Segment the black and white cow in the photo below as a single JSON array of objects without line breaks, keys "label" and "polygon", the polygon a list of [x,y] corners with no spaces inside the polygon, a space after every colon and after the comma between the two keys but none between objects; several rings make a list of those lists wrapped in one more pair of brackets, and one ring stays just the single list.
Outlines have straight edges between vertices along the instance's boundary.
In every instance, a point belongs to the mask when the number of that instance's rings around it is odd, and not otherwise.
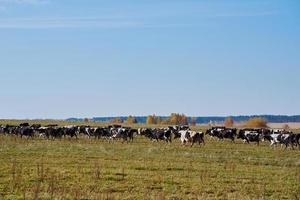
[{"label": "black and white cow", "polygon": [[235,138],[237,134],[237,129],[233,128],[217,127],[213,127],[215,128],[209,129],[206,131],[206,134],[212,137],[215,137],[219,139],[219,140],[230,139],[234,142]]},{"label": "black and white cow", "polygon": [[89,126],[82,125],[84,126],[79,126],[78,129],[78,134],[82,134],[88,137],[89,138],[91,138],[94,134],[95,128],[92,128]]},{"label": "black and white cow", "polygon": [[33,125],[29,126],[35,130],[39,129],[41,126],[42,128],[41,124],[31,124]]},{"label": "black and white cow", "polygon": [[256,130],[255,130],[244,129],[240,130],[237,137],[238,139],[242,139],[246,144],[246,141],[249,145],[250,142],[256,142],[258,146],[261,140],[262,140],[262,136],[260,132]]},{"label": "black and white cow", "polygon": [[294,148],[294,146],[298,146],[299,144],[299,136],[296,135],[296,134],[289,132],[282,132],[284,131],[279,132],[275,131],[277,132],[269,134],[268,135],[264,135],[264,139],[269,141],[270,142],[271,142],[270,146],[272,147],[276,145],[277,144],[285,145],[285,149],[287,149],[289,145],[293,150]]},{"label": "black and white cow", "polygon": [[133,142],[134,136],[134,134],[138,132],[138,130],[130,128],[126,128],[127,127],[123,128],[119,128],[112,130],[112,132],[113,134],[111,138],[114,139],[118,139],[118,138],[123,140],[123,142],[131,142],[129,141]]},{"label": "black and white cow", "polygon": [[154,140],[156,139],[153,133],[152,134],[152,130],[149,128],[139,128],[138,131],[138,135],[140,135],[150,139],[150,140]]},{"label": "black and white cow", "polygon": [[158,142],[160,140],[168,142],[166,143],[171,143],[172,141],[172,133],[173,133],[171,129],[169,128],[156,128],[152,129],[148,128],[141,128],[139,129],[138,130],[138,134],[146,137],[153,141],[157,141]]},{"label": "black and white cow", "polygon": [[169,126],[167,129],[171,130],[172,134],[173,136],[174,134],[174,139],[180,138],[181,137],[181,133],[180,135],[179,131],[190,130],[190,127],[186,125],[184,126]]},{"label": "black and white cow", "polygon": [[171,144],[172,140],[172,131],[170,129],[166,129],[162,128],[163,129],[156,128],[154,129],[152,129],[152,133],[156,141],[157,141],[161,140],[166,142],[168,143],[170,142]]},{"label": "black and white cow", "polygon": [[204,139],[204,134],[203,132],[199,132],[187,130],[181,130],[183,131],[179,131],[180,135],[181,135],[180,139],[182,144],[185,145],[187,143],[191,143],[191,147],[192,146],[196,143],[198,142],[200,144],[198,145],[205,144]]}]

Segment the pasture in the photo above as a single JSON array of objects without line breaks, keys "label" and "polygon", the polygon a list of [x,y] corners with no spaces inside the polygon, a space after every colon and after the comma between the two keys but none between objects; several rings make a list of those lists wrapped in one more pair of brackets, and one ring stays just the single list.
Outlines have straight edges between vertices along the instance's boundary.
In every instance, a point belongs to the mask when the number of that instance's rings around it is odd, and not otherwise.
[{"label": "pasture", "polygon": [[32,139],[0,135],[0,199],[300,199],[300,150],[283,150],[279,146],[274,149],[270,148],[267,142],[263,143],[259,146],[252,144],[244,144],[239,140],[234,143],[227,141],[210,140],[207,136],[205,146],[182,146],[177,139],[170,144],[153,142],[140,136],[136,137],[133,143],[122,143],[118,141],[111,143],[105,140],[87,139],[81,136],[78,140],[69,138],[53,140],[48,140],[36,138]]}]

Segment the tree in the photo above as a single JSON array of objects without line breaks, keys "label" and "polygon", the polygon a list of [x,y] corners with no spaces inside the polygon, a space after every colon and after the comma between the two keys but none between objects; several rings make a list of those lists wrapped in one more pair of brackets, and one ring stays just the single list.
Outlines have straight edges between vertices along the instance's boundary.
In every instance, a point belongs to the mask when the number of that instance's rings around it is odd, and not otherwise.
[{"label": "tree", "polygon": [[162,117],[158,116],[156,118],[156,124],[161,124],[162,122],[161,118]]},{"label": "tree", "polygon": [[147,115],[146,124],[155,124],[155,120],[153,115],[149,115],[148,117]]},{"label": "tree", "polygon": [[137,122],[136,118],[130,115],[130,117],[129,115],[125,123],[129,124],[133,124],[137,123]]},{"label": "tree", "polygon": [[188,119],[184,114],[172,113],[167,119],[163,121],[163,124],[176,125],[188,125]]},{"label": "tree", "polygon": [[234,123],[233,119],[230,117],[229,117],[225,119],[224,124],[225,127],[233,127]]},{"label": "tree", "polygon": [[195,118],[194,116],[191,120],[191,124],[192,126],[196,126],[197,122],[196,116]]},{"label": "tree", "polygon": [[264,118],[258,117],[254,117],[256,118],[252,118],[245,122],[244,125],[245,127],[254,128],[265,128],[269,127],[267,126],[267,122]]}]

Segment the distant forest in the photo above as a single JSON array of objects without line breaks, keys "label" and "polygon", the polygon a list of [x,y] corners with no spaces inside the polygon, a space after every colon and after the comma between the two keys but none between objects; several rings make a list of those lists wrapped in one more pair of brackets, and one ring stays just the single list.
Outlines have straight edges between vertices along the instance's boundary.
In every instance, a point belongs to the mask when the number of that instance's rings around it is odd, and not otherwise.
[{"label": "distant forest", "polygon": [[[300,122],[300,115],[287,116],[285,115],[253,115],[251,116],[237,116],[217,117],[219,116],[213,117],[195,117],[197,125],[198,124],[205,124],[211,122],[224,122],[227,117],[231,117],[234,121],[235,122],[243,122],[255,117],[261,117],[267,120],[268,122],[273,123],[279,123],[296,122]],[[106,122],[111,121],[114,119],[119,118],[125,121],[128,117],[122,116],[120,117],[96,117],[89,119],[90,121],[101,122]],[[147,117],[148,116],[135,116],[135,120],[136,119],[138,123],[146,123]],[[70,118],[66,120],[69,121],[83,121],[86,119],[82,118]],[[166,119],[169,117],[164,116],[160,116],[162,120]],[[188,117],[189,124],[192,120],[192,117]]]}]

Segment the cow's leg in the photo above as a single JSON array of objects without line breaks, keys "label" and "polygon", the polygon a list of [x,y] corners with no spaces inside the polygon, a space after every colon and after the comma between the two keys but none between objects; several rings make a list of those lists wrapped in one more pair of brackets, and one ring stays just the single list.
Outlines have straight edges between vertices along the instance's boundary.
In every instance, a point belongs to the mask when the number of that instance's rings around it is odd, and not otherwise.
[{"label": "cow's leg", "polygon": [[285,151],[288,147],[288,143],[286,142],[284,143],[285,147]]},{"label": "cow's leg", "polygon": [[194,143],[194,141],[191,142],[191,147],[193,147]]}]

